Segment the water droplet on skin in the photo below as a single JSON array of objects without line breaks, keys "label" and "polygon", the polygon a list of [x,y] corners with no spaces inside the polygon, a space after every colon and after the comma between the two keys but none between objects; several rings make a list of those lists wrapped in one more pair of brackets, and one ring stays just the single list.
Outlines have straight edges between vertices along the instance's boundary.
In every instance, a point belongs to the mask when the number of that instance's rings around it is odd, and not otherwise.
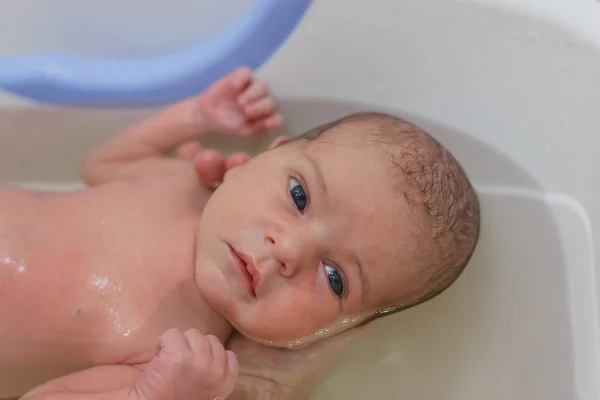
[{"label": "water droplet on skin", "polygon": [[102,291],[108,286],[109,282],[108,283],[108,278],[104,276],[93,276],[91,279],[91,286],[97,290]]},{"label": "water droplet on skin", "polygon": [[10,257],[6,256],[1,259],[0,260],[0,265],[2,265],[6,266],[8,270],[14,274],[23,274],[28,271],[27,270],[26,263],[24,259],[15,260]]},{"label": "water droplet on skin", "polygon": [[105,276],[93,275],[90,279],[90,285],[93,290],[100,294],[103,300],[101,300],[100,307],[106,315],[116,331],[126,337],[130,336],[135,328],[142,323],[133,324],[123,321],[124,319],[122,312],[118,309],[117,304],[118,295],[122,290],[122,285],[118,281],[114,281]]}]

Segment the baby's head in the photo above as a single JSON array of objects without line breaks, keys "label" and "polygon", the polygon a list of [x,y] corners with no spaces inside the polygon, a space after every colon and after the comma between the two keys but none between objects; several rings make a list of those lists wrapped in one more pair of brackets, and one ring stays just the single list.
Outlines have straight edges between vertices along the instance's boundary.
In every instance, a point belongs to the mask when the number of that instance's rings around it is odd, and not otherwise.
[{"label": "baby's head", "polygon": [[197,278],[201,291],[210,305],[227,318],[235,328],[248,337],[287,346],[311,335],[316,338],[354,326],[370,319],[422,303],[442,292],[457,279],[472,255],[479,234],[479,206],[477,196],[459,164],[449,152],[424,131],[400,119],[382,113],[359,113],[318,127],[296,138],[273,146],[230,174],[206,205],[199,229],[197,253]]}]

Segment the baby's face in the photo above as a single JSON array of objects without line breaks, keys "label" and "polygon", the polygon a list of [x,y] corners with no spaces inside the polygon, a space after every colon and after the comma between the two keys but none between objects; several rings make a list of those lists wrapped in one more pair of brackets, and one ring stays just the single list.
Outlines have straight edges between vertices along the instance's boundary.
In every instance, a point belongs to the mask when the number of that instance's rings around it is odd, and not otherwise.
[{"label": "baby's face", "polygon": [[227,318],[235,328],[249,337],[284,345],[326,329],[332,333],[349,327],[389,304],[402,301],[402,292],[414,285],[407,255],[411,253],[411,234],[414,228],[410,212],[403,196],[392,186],[398,182],[390,177],[385,160],[375,154],[377,150],[359,146],[313,142],[307,146],[301,143],[291,143],[261,154],[236,171],[219,187],[205,207],[199,229],[197,253],[197,281],[201,291],[210,305]]}]

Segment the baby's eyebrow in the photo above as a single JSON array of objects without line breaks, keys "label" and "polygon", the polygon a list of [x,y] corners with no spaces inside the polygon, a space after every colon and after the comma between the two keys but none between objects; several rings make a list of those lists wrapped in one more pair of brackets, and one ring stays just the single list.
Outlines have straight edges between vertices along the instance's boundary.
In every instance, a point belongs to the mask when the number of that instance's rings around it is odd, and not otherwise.
[{"label": "baby's eyebrow", "polygon": [[357,263],[359,273],[359,277],[361,282],[361,303],[365,303],[364,302],[368,295],[370,284],[368,277],[363,271],[363,268],[357,255],[355,255],[356,265]]},{"label": "baby's eyebrow", "polygon": [[[306,152],[302,151],[301,153],[311,165],[315,171],[324,193],[327,194],[327,188],[321,166],[318,160],[313,157]],[[363,269],[359,259],[357,255],[354,255],[358,271],[361,284],[361,302],[364,302],[368,295],[370,285],[368,277],[363,271]]]},{"label": "baby's eyebrow", "polygon": [[309,162],[315,171],[318,177],[324,193],[327,194],[327,186],[325,183],[324,177],[320,163],[314,158],[305,152],[302,152],[302,154]]}]

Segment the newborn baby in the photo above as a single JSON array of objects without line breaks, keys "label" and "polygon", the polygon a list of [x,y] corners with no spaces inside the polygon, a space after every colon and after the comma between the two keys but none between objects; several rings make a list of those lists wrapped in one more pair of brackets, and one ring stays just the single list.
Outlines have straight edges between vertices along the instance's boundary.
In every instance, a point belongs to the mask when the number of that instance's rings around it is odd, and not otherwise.
[{"label": "newborn baby", "polygon": [[430,299],[448,287],[460,274],[474,250],[479,230],[478,200],[465,174],[452,155],[420,128],[389,115],[374,113],[355,114],[320,127],[291,140],[277,139],[270,149],[231,171],[214,192],[199,179],[192,162],[182,157],[171,157],[170,151],[192,154],[197,139],[211,132],[242,136],[278,128],[282,122],[264,84],[254,79],[248,69],[239,69],[223,78],[198,97],[177,104],[110,140],[87,157],[82,174],[87,188],[69,193],[52,193],[11,188],[0,192],[0,399],[24,395],[32,399],[178,399],[211,400],[230,395],[238,368],[235,355],[222,346],[233,331],[270,346],[289,347],[308,343]]}]

